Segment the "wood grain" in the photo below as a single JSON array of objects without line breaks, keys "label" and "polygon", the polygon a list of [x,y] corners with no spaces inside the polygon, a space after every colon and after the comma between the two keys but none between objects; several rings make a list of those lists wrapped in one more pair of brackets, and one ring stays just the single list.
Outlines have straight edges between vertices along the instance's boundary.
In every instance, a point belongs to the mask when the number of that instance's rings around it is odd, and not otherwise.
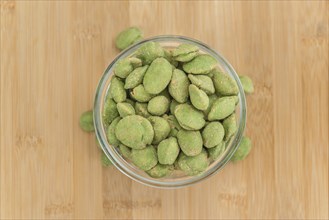
[{"label": "wood grain", "polygon": [[[0,138],[1,178],[0,215],[1,219],[62,219],[66,218],[87,219],[262,219],[328,219],[328,160],[329,58],[329,1],[203,1],[30,1],[1,1],[0,88]],[[144,186],[129,179],[114,168],[102,168],[94,135],[81,132],[77,123],[81,113],[92,106],[95,88],[105,68],[118,53],[113,44],[113,39],[120,30],[133,25],[141,26],[147,36],[170,34],[184,35],[206,42],[226,57],[239,73],[251,76],[255,84],[255,93],[248,97],[248,120],[246,133],[253,141],[253,150],[245,161],[234,164],[230,164],[221,172],[200,184],[178,190],[161,190]]]}]

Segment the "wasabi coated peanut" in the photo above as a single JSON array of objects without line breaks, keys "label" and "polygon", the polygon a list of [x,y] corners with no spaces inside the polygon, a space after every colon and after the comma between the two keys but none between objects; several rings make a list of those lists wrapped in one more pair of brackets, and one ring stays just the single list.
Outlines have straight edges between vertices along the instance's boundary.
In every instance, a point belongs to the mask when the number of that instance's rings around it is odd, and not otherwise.
[{"label": "wasabi coated peanut", "polygon": [[197,74],[207,74],[212,70],[214,69],[217,64],[217,60],[211,56],[207,54],[203,54],[196,56],[194,59],[189,62],[183,64],[183,68],[186,73]]},{"label": "wasabi coated peanut", "polygon": [[219,143],[219,144],[212,148],[207,149],[208,151],[209,156],[212,160],[216,160],[225,150],[225,142],[223,141]]},{"label": "wasabi coated peanut", "polygon": [[170,138],[161,141],[158,146],[157,149],[158,160],[160,164],[167,165],[172,165],[175,161],[179,154],[180,149],[176,138],[174,137],[168,137]]},{"label": "wasabi coated peanut", "polygon": [[180,104],[174,99],[173,99],[170,104],[170,112],[173,116],[176,106]]},{"label": "wasabi coated peanut", "polygon": [[120,142],[128,147],[135,149],[142,149],[146,147],[146,145],[151,144],[153,140],[154,134],[153,128],[150,122],[146,119],[140,116],[136,115],[131,115],[125,117],[119,121],[115,129],[115,135]]},{"label": "wasabi coated peanut", "polygon": [[174,137],[176,137],[179,130],[182,130],[182,128],[179,124],[177,120],[174,115],[164,115],[163,118],[166,119],[170,126],[171,130],[169,134],[169,136]]},{"label": "wasabi coated peanut", "polygon": [[188,95],[189,81],[186,75],[183,71],[178,69],[174,69],[173,73],[172,78],[169,85],[169,92],[170,94],[177,102],[182,103],[186,102],[188,99]]},{"label": "wasabi coated peanut", "polygon": [[189,94],[191,102],[194,107],[199,110],[206,110],[208,107],[209,103],[209,99],[206,93],[205,92],[194,85],[193,84],[189,86]]},{"label": "wasabi coated peanut", "polygon": [[120,144],[119,147],[121,154],[125,157],[129,159],[131,159],[131,149],[126,146],[122,144]]},{"label": "wasabi coated peanut", "polygon": [[140,67],[139,67],[133,70],[127,77],[125,81],[124,89],[131,89],[137,86],[142,83],[144,75],[148,67],[148,65]]},{"label": "wasabi coated peanut", "polygon": [[209,121],[220,120],[225,118],[234,112],[235,108],[235,99],[232,97],[221,97],[214,101],[214,103],[213,103],[209,113],[208,115],[208,119]]},{"label": "wasabi coated peanut", "polygon": [[240,81],[243,87],[244,91],[246,94],[250,94],[254,92],[254,88],[252,80],[247,76],[243,75],[241,75],[239,76],[240,80]]},{"label": "wasabi coated peanut", "polygon": [[171,64],[164,58],[156,58],[151,64],[144,75],[143,84],[145,88],[145,91],[149,93],[154,95],[158,94],[164,90],[166,88],[170,81],[172,76],[172,72],[173,72]]},{"label": "wasabi coated peanut", "polygon": [[117,108],[119,113],[122,118],[129,115],[134,115],[135,113],[135,111],[134,107],[130,104],[126,102],[122,102],[117,104]]},{"label": "wasabi coated peanut", "polygon": [[214,93],[215,91],[214,85],[212,80],[209,76],[205,75],[197,75],[189,74],[188,77],[192,84],[193,84],[201,89],[206,93],[209,95]]},{"label": "wasabi coated peanut", "polygon": [[223,120],[223,124],[222,122],[225,131],[225,135],[224,140],[227,141],[236,133],[237,129],[236,118],[234,113],[232,114],[228,117]]},{"label": "wasabi coated peanut", "polygon": [[130,46],[131,45],[141,40],[143,37],[142,31],[139,28],[135,27],[132,27],[128,28],[119,33],[115,40],[115,44],[118,49],[123,50]]},{"label": "wasabi coated peanut", "polygon": [[84,112],[80,117],[79,123],[82,130],[86,131],[87,132],[91,132],[95,130],[94,128],[93,117],[93,112],[91,109],[90,111]]},{"label": "wasabi coated peanut", "polygon": [[103,110],[103,114],[102,119],[103,117],[103,122],[106,128],[117,116],[118,118],[119,114],[119,113],[116,107],[116,104],[112,98],[107,98],[105,102]]},{"label": "wasabi coated peanut", "polygon": [[236,162],[244,159],[245,158],[246,158],[250,151],[252,146],[251,141],[248,137],[243,136],[239,146],[234,155],[232,156],[231,161]]},{"label": "wasabi coated peanut", "polygon": [[152,63],[156,58],[163,57],[165,56],[165,54],[164,50],[159,43],[155,42],[148,42],[144,44],[137,50],[136,55],[139,58],[143,61],[143,65],[148,65]]},{"label": "wasabi coated peanut", "polygon": [[203,130],[202,132],[203,144],[206,148],[212,148],[222,142],[224,135],[224,129],[221,123],[219,122],[210,122]]},{"label": "wasabi coated peanut", "polygon": [[191,176],[196,175],[206,170],[209,165],[209,160],[208,162],[207,154],[206,150],[202,149],[202,152],[195,156],[188,156],[183,153],[180,154],[178,160],[178,165],[180,169],[186,173],[186,174]]},{"label": "wasabi coated peanut", "polygon": [[167,61],[171,63],[174,67],[175,69],[178,65],[178,61],[174,60],[172,55],[171,51],[170,51],[166,49],[164,49],[164,58],[168,60]]},{"label": "wasabi coated peanut", "polygon": [[189,44],[182,44],[180,45],[172,51],[172,55],[174,60],[182,62],[186,62],[190,61],[198,55],[198,51],[199,49],[197,46]]},{"label": "wasabi coated peanut", "polygon": [[149,118],[147,117],[151,116],[149,112],[147,110],[147,105],[149,104],[145,103],[141,103],[137,102],[135,104],[135,110],[136,114],[144,117],[145,118]]},{"label": "wasabi coated peanut", "polygon": [[179,130],[177,134],[177,139],[180,147],[183,152],[188,156],[194,156],[200,154],[201,150],[202,152],[202,147],[203,143],[201,133],[198,131],[193,131]]},{"label": "wasabi coated peanut", "polygon": [[132,161],[136,166],[142,170],[146,171],[151,169],[152,168],[158,163],[157,154],[156,150],[155,149],[152,145],[149,145],[143,149],[132,149],[131,152],[131,159]]},{"label": "wasabi coated peanut", "polygon": [[147,109],[149,113],[156,116],[160,116],[167,112],[169,108],[169,104],[170,104],[168,99],[164,96],[157,96],[153,98],[148,102],[148,104]]},{"label": "wasabi coated peanut", "polygon": [[163,118],[156,116],[152,116],[147,119],[151,122],[154,132],[154,137],[152,143],[153,144],[157,144],[161,141],[165,139],[169,134],[171,130],[171,128],[167,120]]},{"label": "wasabi coated peanut", "polygon": [[174,169],[174,166],[170,165],[166,165],[158,164],[156,166],[151,169],[145,172],[149,175],[154,178],[160,178],[170,175]]},{"label": "wasabi coated peanut", "polygon": [[217,95],[225,96],[232,95],[237,95],[239,91],[236,83],[233,78],[223,73],[216,69],[213,72],[212,70],[213,76],[213,81],[215,89]]},{"label": "wasabi coated peanut", "polygon": [[114,146],[119,146],[120,142],[119,141],[116,137],[115,134],[115,130],[116,126],[121,119],[122,118],[118,117],[117,118],[116,117],[108,127],[107,130],[107,137],[109,144],[113,145]]},{"label": "wasabi coated peanut", "polygon": [[204,116],[202,112],[196,109],[192,106],[188,104],[179,104],[175,109],[175,114],[174,114],[177,120],[182,127],[187,130],[198,130],[202,128],[205,124]]},{"label": "wasabi coated peanut", "polygon": [[154,96],[145,91],[145,89],[143,85],[142,84],[138,86],[133,89],[130,93],[131,97],[137,101],[140,102],[147,102]]},{"label": "wasabi coated peanut", "polygon": [[107,167],[112,165],[112,163],[108,158],[104,152],[102,152],[101,157],[101,161],[103,166]]},{"label": "wasabi coated peanut", "polygon": [[116,103],[124,102],[126,100],[127,96],[126,92],[124,88],[124,83],[116,77],[113,77],[111,81],[111,85],[109,89],[109,91],[111,95]]},{"label": "wasabi coated peanut", "polygon": [[216,99],[217,101],[218,97],[218,95],[217,97],[214,93],[213,95],[208,96],[209,100],[209,104],[207,109],[203,111],[204,115],[207,116],[208,116],[209,113],[212,106]]},{"label": "wasabi coated peanut", "polygon": [[140,59],[133,57],[129,57],[118,61],[115,66],[114,69],[114,74],[119,77],[122,78],[126,78],[133,70],[133,69],[142,65],[142,61]]}]

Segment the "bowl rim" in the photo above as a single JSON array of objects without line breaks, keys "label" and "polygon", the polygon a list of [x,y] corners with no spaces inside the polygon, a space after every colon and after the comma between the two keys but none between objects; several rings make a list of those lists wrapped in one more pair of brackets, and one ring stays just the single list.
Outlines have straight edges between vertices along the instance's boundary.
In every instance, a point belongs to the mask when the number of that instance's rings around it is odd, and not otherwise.
[{"label": "bowl rim", "polygon": [[[229,62],[219,53],[206,44],[198,40],[183,36],[175,35],[159,35],[142,40],[119,53],[107,67],[102,76],[97,86],[95,95],[93,117],[96,136],[103,151],[117,169],[130,178],[145,185],[158,188],[178,188],[192,185],[209,178],[224,168],[237,149],[241,140],[246,124],[247,109],[244,91],[238,76],[236,72]],[[163,181],[163,179],[156,179],[151,177],[146,178],[133,171],[134,167],[132,166],[127,166],[129,162],[123,163],[123,159],[118,157],[118,152],[107,141],[106,132],[103,124],[102,115],[102,109],[109,87],[108,83],[113,72],[113,68],[117,61],[130,55],[138,49],[141,45],[151,41],[158,42],[160,43],[174,41],[180,43],[191,43],[197,45],[202,51],[207,53],[214,57],[218,61],[220,66],[225,69],[226,73],[232,77],[238,85],[239,95],[238,93],[240,109],[239,116],[238,129],[236,133],[232,138],[231,143],[228,147],[229,149],[226,154],[221,160],[215,161],[211,164],[212,167],[198,175],[187,177],[183,180],[171,181]]]}]

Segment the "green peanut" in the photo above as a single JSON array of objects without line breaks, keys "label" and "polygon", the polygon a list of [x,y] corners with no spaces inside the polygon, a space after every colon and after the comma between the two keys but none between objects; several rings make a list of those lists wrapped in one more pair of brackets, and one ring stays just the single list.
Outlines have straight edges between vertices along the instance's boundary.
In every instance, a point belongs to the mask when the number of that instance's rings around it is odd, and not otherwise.
[{"label": "green peanut", "polygon": [[164,58],[167,59],[168,62],[172,64],[173,67],[174,65],[174,69],[178,66],[178,62],[175,60],[173,58],[171,51],[169,51],[166,49],[164,49]]},{"label": "green peanut", "polygon": [[209,95],[212,94],[214,94],[215,90],[214,85],[212,80],[209,76],[205,75],[197,75],[189,74],[188,77],[190,79],[191,83],[195,85],[201,89]]},{"label": "green peanut", "polygon": [[154,178],[160,178],[170,175],[174,169],[175,168],[171,165],[167,165],[157,164],[156,166],[145,172],[148,174],[148,175]]},{"label": "green peanut", "polygon": [[225,150],[225,142],[223,141],[219,143],[219,144],[212,148],[206,149],[208,150],[209,158],[213,159],[211,160],[216,160]]},{"label": "green peanut", "polygon": [[250,151],[252,146],[251,141],[248,137],[243,136],[239,146],[234,155],[232,156],[231,161],[236,162],[244,159],[245,158],[246,158]]},{"label": "green peanut", "polygon": [[111,81],[111,85],[109,89],[109,91],[111,95],[116,103],[124,102],[126,100],[127,96],[126,92],[124,88],[124,83],[116,77],[113,77]]},{"label": "green peanut", "polygon": [[149,170],[154,167],[158,162],[156,149],[151,145],[149,145],[143,149],[132,149],[131,152],[131,159],[134,165],[135,165],[142,170],[146,171]]},{"label": "green peanut", "polygon": [[191,176],[199,174],[206,170],[209,165],[209,162],[207,156],[207,152],[203,149],[202,148],[202,152],[199,154],[195,156],[188,156],[183,153],[180,154],[178,160],[178,165],[180,169],[186,173],[186,174]]},{"label": "green peanut", "polygon": [[169,108],[169,104],[170,104],[168,99],[164,96],[157,96],[153,98],[149,101],[147,108],[148,112],[153,115],[160,116],[167,112]]},{"label": "green peanut", "polygon": [[205,92],[194,85],[193,84],[189,86],[189,93],[191,102],[194,107],[199,110],[206,110],[208,107],[209,103],[209,99],[206,93]]},{"label": "green peanut", "polygon": [[234,112],[235,108],[235,99],[232,97],[221,97],[214,101],[214,102],[212,106],[208,115],[208,119],[209,121],[220,120],[225,118]]},{"label": "green peanut", "polygon": [[170,112],[173,116],[176,106],[180,104],[174,99],[173,99],[170,104]]},{"label": "green peanut", "polygon": [[116,104],[113,99],[108,97],[105,102],[104,105],[103,112],[103,116],[102,116],[105,127],[109,126],[109,125],[115,118],[119,116],[119,113],[116,107]]},{"label": "green peanut", "polygon": [[117,106],[118,111],[120,115],[122,118],[129,115],[133,115],[135,114],[135,110],[133,106],[131,104],[127,103],[118,103]]},{"label": "green peanut", "polygon": [[202,128],[205,124],[204,116],[202,112],[196,109],[192,106],[188,104],[181,104],[177,106],[175,110],[175,114],[174,114],[177,120],[182,127],[187,130],[198,130]]},{"label": "green peanut", "polygon": [[241,75],[239,76],[240,80],[240,81],[243,87],[244,91],[246,94],[250,94],[254,92],[254,88],[252,80],[247,76],[243,75]]},{"label": "green peanut", "polygon": [[115,127],[116,127],[118,123],[121,119],[122,118],[118,117],[114,119],[107,129],[107,137],[109,144],[110,144],[114,146],[119,146],[120,142],[115,135]]},{"label": "green peanut", "polygon": [[225,131],[225,135],[224,140],[227,141],[234,135],[237,130],[236,118],[234,113],[232,114],[228,117],[223,120],[223,126]]},{"label": "green peanut", "polygon": [[114,68],[114,74],[119,77],[122,78],[126,78],[134,69],[134,68],[138,67],[142,65],[142,61],[140,59],[133,57],[128,57],[123,59],[122,59],[117,62]]},{"label": "green peanut", "polygon": [[154,133],[153,128],[150,122],[146,119],[138,115],[131,115],[125,117],[119,121],[115,129],[115,135],[120,142],[125,145],[133,149],[142,149],[146,147],[146,145],[151,144],[154,136]]},{"label": "green peanut", "polygon": [[120,144],[119,147],[121,154],[128,159],[131,159],[131,149],[128,147],[122,144]]},{"label": "green peanut", "polygon": [[197,46],[189,44],[181,44],[176,48],[172,51],[173,60],[174,59],[177,61],[183,62],[187,62],[191,60],[195,57],[197,56],[199,48]]},{"label": "green peanut", "polygon": [[165,139],[169,134],[171,130],[170,124],[169,124],[167,120],[161,117],[156,116],[152,116],[147,119],[151,122],[154,132],[154,137],[152,143],[153,144],[157,144],[161,141]]},{"label": "green peanut", "polygon": [[132,71],[127,77],[125,81],[124,89],[131,89],[137,86],[142,83],[144,75],[145,75],[147,68],[148,70],[148,65],[140,67],[139,67]]},{"label": "green peanut", "polygon": [[157,149],[158,160],[160,164],[167,165],[172,165],[175,161],[179,154],[180,149],[176,138],[174,137],[168,137],[170,138],[161,141],[158,146]]},{"label": "green peanut", "polygon": [[207,109],[203,111],[204,115],[207,116],[208,116],[209,113],[212,106],[214,102],[214,101],[218,99],[218,95],[217,97],[214,93],[213,95],[208,96],[209,100],[209,104]]},{"label": "green peanut", "polygon": [[79,124],[82,130],[86,131],[87,132],[91,132],[95,130],[94,128],[93,117],[93,111],[91,110],[89,111],[87,111],[83,113],[80,117]]},{"label": "green peanut", "polygon": [[147,117],[151,116],[147,110],[147,105],[149,104],[145,103],[141,103],[137,102],[135,104],[135,110],[136,114],[144,117],[145,118],[149,118]]},{"label": "green peanut", "polygon": [[177,102],[182,103],[186,102],[188,98],[188,92],[189,84],[190,84],[188,79],[186,75],[182,70],[176,69],[173,72],[172,78],[169,85],[169,92],[170,94]]},{"label": "green peanut", "polygon": [[212,72],[213,74],[213,81],[216,93],[217,93],[217,95],[225,96],[232,95],[237,95],[239,91],[236,83],[233,78],[223,73],[216,69]]},{"label": "green peanut", "polygon": [[131,97],[137,101],[140,102],[147,102],[154,96],[152,95],[147,92],[146,91],[143,85],[141,84],[134,88],[133,89],[130,93]]},{"label": "green peanut", "polygon": [[165,54],[164,50],[159,43],[153,42],[149,42],[144,44],[137,50],[136,55],[139,58],[143,61],[143,65],[147,65],[152,63],[156,58],[163,57],[165,56]]},{"label": "green peanut", "polygon": [[224,135],[224,130],[223,125],[219,122],[210,122],[203,130],[202,132],[203,144],[206,148],[212,148],[222,142]]},{"label": "green peanut", "polygon": [[115,40],[115,44],[118,49],[123,50],[130,46],[131,45],[141,40],[143,37],[142,31],[139,28],[135,27],[132,27],[128,28],[119,33]]},{"label": "green peanut", "polygon": [[164,115],[163,118],[166,119],[170,126],[171,130],[169,134],[169,136],[174,137],[176,137],[179,130],[183,129],[182,128],[179,124],[177,120],[174,115]]},{"label": "green peanut", "polygon": [[207,54],[203,54],[196,56],[194,59],[189,62],[183,64],[183,68],[186,73],[197,74],[207,74],[212,70],[214,69],[217,64],[217,60],[211,56]]},{"label": "green peanut", "polygon": [[170,81],[172,76],[173,71],[172,68],[171,64],[164,58],[156,58],[151,64],[144,75],[143,84],[147,92],[154,95],[158,94],[166,88]]},{"label": "green peanut", "polygon": [[200,153],[202,150],[203,143],[201,133],[198,131],[193,131],[179,130],[177,134],[177,139],[180,147],[183,152],[188,156],[194,156],[200,154]]}]

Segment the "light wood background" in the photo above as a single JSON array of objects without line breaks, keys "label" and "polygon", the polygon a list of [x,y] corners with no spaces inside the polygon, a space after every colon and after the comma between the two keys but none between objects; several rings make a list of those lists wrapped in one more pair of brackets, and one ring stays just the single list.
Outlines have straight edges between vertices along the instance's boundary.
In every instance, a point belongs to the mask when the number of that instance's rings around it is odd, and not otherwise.
[{"label": "light wood background", "polygon": [[[209,1],[205,2],[107,1],[90,2],[86,1],[1,1],[1,81],[0,85],[1,201],[1,218],[32,219],[56,218],[99,219],[105,218],[142,219],[228,219],[232,218],[269,219],[328,219],[328,85],[329,1],[249,1],[235,2]],[[92,107],[95,88],[105,68],[118,53],[112,41],[120,30],[133,25],[141,26],[147,36],[166,34],[184,35],[206,42],[224,55],[239,73],[251,76],[255,84],[255,93],[248,97],[248,120],[246,133],[253,140],[253,150],[246,160],[236,164],[230,164],[221,172],[202,183],[184,189],[170,190],[153,189],[132,181],[114,168],[101,168],[100,153],[95,144],[95,137],[80,130],[78,124],[79,115]]]}]

